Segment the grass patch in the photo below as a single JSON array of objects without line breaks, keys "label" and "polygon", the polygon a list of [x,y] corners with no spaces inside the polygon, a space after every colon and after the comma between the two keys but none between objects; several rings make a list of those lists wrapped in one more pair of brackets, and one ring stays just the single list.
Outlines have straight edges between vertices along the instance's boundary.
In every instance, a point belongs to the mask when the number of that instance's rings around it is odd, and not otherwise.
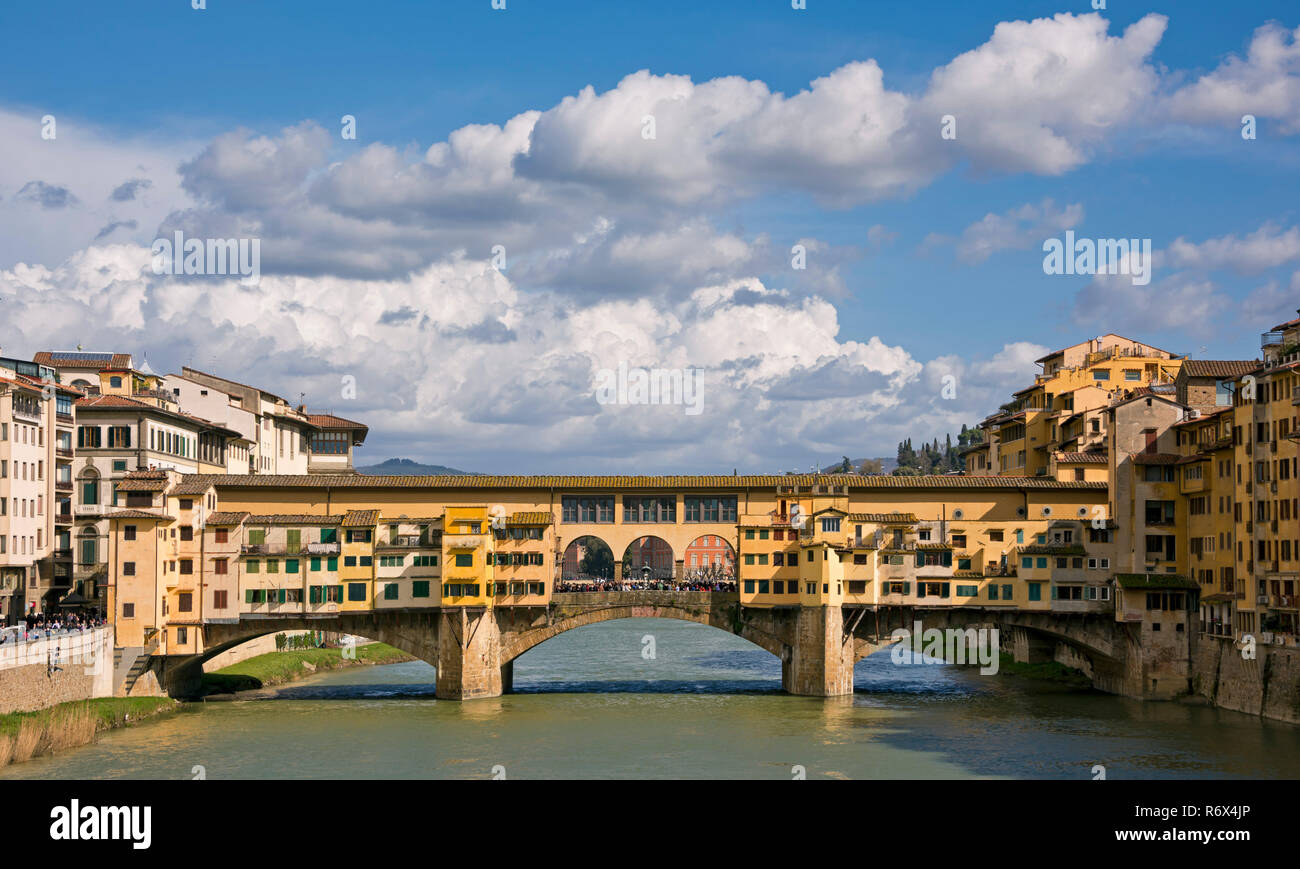
[{"label": "grass patch", "polygon": [[293,681],[320,670],[331,670],[349,666],[389,664],[412,660],[412,656],[386,644],[374,643],[355,647],[355,659],[345,659],[341,648],[319,648],[268,653],[250,658],[211,673],[205,673],[202,678],[202,694],[227,693],[260,688]]},{"label": "grass patch", "polygon": [[1017,663],[1011,654],[1002,651],[1000,655],[999,673],[1020,676],[1037,680],[1051,682],[1074,688],[1092,688],[1092,681],[1082,672],[1053,661],[1034,663]]},{"label": "grass patch", "polygon": [[137,698],[102,698],[64,703],[43,710],[0,714],[0,767],[92,743],[97,731],[120,727],[173,710],[180,704],[167,697],[141,697]]}]

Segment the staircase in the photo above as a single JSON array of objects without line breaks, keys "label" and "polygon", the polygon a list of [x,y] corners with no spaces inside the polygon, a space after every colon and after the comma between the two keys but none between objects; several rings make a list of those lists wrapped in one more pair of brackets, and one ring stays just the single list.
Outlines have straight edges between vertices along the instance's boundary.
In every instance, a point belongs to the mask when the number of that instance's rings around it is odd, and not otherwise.
[{"label": "staircase", "polygon": [[114,650],[114,683],[116,696],[128,696],[138,680],[149,668],[151,657],[159,644],[156,639],[143,647],[119,647]]}]

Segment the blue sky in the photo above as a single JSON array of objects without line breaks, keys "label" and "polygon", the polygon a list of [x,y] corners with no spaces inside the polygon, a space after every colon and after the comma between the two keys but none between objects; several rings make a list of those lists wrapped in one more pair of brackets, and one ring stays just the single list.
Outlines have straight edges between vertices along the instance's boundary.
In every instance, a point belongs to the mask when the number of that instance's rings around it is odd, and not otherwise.
[{"label": "blue sky", "polygon": [[[931,437],[978,419],[1033,375],[1033,347],[1059,347],[1111,330],[1204,358],[1254,356],[1259,332],[1300,308],[1300,148],[1300,17],[1294,2],[1113,4],[1096,17],[1087,2],[877,4],[813,0],[800,12],[783,2],[571,2],[445,3],[241,2],[108,4],[51,0],[0,10],[0,125],[9,165],[0,172],[0,299],[22,305],[0,345],[23,354],[78,339],[138,352],[171,367],[210,357],[225,371],[374,421],[374,458],[390,453],[476,467],[503,463],[517,470],[713,469],[720,463],[762,471],[814,457],[887,453],[900,436]],[[263,239],[265,283],[255,292],[137,273],[152,239],[179,227],[197,236],[255,232]],[[620,362],[708,369],[714,398],[698,420],[662,408],[592,407],[593,372]],[[1150,285],[1043,274],[1041,241],[1070,226],[1081,236],[1151,238],[1159,266]],[[649,110],[661,120],[657,155],[633,155],[627,128]],[[48,305],[62,292],[76,305],[73,328],[52,329]],[[951,370],[968,386],[957,403],[935,399],[933,381]],[[499,241],[518,265],[501,275],[478,268]],[[955,147],[937,144],[938,114],[957,114]],[[363,386],[355,400],[336,395],[335,382],[352,371]],[[810,242],[809,269],[791,271],[789,248]],[[35,136],[46,113],[61,125],[54,143]],[[1255,113],[1259,136],[1243,140],[1238,117]],[[338,137],[341,115],[357,117],[357,140]],[[779,399],[809,381],[822,399]],[[758,280],[760,304],[735,288]]]}]

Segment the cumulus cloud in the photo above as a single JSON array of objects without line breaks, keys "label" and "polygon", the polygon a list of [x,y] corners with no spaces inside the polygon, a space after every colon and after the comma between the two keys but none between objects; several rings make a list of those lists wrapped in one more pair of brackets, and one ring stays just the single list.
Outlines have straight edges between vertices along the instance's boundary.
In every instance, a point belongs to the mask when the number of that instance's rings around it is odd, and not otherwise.
[{"label": "cumulus cloud", "polygon": [[1028,203],[1001,214],[988,213],[983,218],[967,227],[956,241],[956,253],[959,260],[968,263],[981,263],[997,252],[1005,250],[1022,250],[1039,247],[1046,237],[1076,226],[1083,220],[1084,210],[1080,202],[1059,208],[1049,197],[1037,205]]},{"label": "cumulus cloud", "polygon": [[[927,367],[898,346],[843,338],[835,306],[821,298],[796,296],[752,278],[705,286],[671,305],[643,299],[579,302],[552,295],[522,293],[485,261],[454,257],[397,281],[266,276],[255,290],[225,278],[172,279],[153,275],[147,247],[123,244],[88,248],[54,268],[22,266],[0,274],[11,333],[5,344],[33,351],[47,347],[49,321],[88,346],[128,349],[176,369],[183,364],[205,365],[284,394],[305,392],[310,406],[368,420],[374,428],[369,454],[456,455],[480,467],[495,467],[505,450],[525,469],[613,470],[640,461],[648,469],[772,468],[793,453],[825,451],[851,442],[882,449],[914,421],[909,394],[928,395]],[[700,369],[704,385],[704,413],[688,417],[680,407],[602,406],[594,400],[598,371],[620,365]],[[973,364],[972,385],[992,379],[999,389],[1033,375],[995,360]],[[356,377],[356,401],[343,400],[340,386],[345,375]],[[944,413],[935,390],[936,419],[956,419],[961,413]]]},{"label": "cumulus cloud", "polygon": [[1162,259],[1174,267],[1186,267],[1206,270],[1224,268],[1250,273],[1269,269],[1300,259],[1300,227],[1293,226],[1285,229],[1273,223],[1266,223],[1253,233],[1240,237],[1234,234],[1206,240],[1198,244],[1190,242],[1180,237],[1170,244]]},{"label": "cumulus cloud", "polygon": [[1277,120],[1282,134],[1300,133],[1300,28],[1290,32],[1276,23],[1269,23],[1255,30],[1245,56],[1231,55],[1215,69],[1173,93],[1164,108],[1170,118],[1183,122],[1239,124],[1244,114]]}]

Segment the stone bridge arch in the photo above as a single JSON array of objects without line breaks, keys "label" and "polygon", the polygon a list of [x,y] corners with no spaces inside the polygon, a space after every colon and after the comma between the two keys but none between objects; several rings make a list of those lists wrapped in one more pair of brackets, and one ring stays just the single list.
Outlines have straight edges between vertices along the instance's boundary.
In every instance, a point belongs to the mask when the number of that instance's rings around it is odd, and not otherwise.
[{"label": "stone bridge arch", "polygon": [[[706,625],[731,633],[772,654],[784,663],[789,660],[793,641],[789,628],[783,621],[764,616],[763,611],[742,613],[732,594],[726,602],[708,601],[710,597],[723,597],[718,594],[691,592],[672,593],[673,597],[688,598],[698,595],[702,602],[686,601],[663,603],[635,599],[644,595],[636,592],[613,592],[607,593],[557,596],[601,599],[562,604],[556,614],[544,624],[502,630],[500,656],[502,665],[511,663],[521,655],[551,638],[585,626],[609,621],[633,618],[665,618]],[[659,598],[666,597],[663,592],[653,595]]]}]

